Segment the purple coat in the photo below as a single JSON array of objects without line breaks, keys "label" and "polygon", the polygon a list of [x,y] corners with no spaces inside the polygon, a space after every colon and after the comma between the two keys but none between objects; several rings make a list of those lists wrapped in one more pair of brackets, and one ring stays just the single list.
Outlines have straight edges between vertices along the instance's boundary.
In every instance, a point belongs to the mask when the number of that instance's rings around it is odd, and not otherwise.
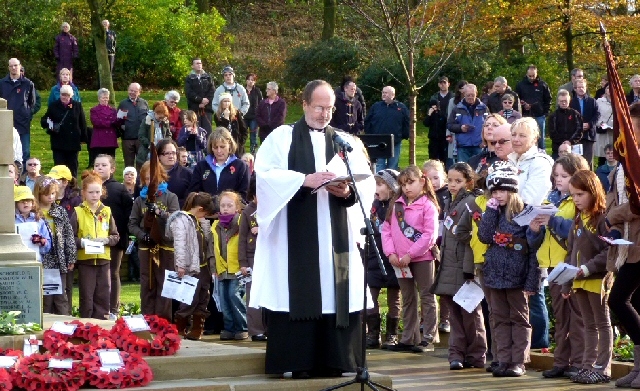
[{"label": "purple coat", "polygon": [[90,119],[93,126],[90,148],[118,148],[117,135],[116,127],[118,122],[116,109],[110,106],[98,105],[90,109]]},{"label": "purple coat", "polygon": [[54,47],[54,56],[57,61],[57,69],[56,73],[58,73],[62,68],[73,69],[73,59],[78,57],[78,46],[77,39],[69,33],[62,32],[56,36]]}]

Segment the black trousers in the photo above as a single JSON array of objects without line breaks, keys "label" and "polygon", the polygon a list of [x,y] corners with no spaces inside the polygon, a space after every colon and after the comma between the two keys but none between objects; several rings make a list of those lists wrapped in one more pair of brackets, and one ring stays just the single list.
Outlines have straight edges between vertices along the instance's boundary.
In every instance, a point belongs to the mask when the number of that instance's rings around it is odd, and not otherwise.
[{"label": "black trousers", "polygon": [[448,143],[446,139],[442,140],[438,139],[430,139],[429,142],[428,149],[429,159],[434,159],[439,160],[444,163],[447,159],[448,155]]},{"label": "black trousers", "polygon": [[54,149],[52,150],[54,165],[64,165],[68,167],[73,177],[77,178],[78,170],[78,151],[67,151]]},{"label": "black trousers", "polygon": [[640,289],[640,262],[634,263],[625,263],[619,270],[613,285],[608,301],[609,307],[613,311],[631,339],[636,345],[640,344]]},{"label": "black trousers", "polygon": [[304,371],[320,373],[330,370],[340,370],[346,372],[354,372],[358,366],[362,366],[361,343],[361,313],[357,312],[349,314],[349,325],[346,329],[336,328],[336,314],[326,314],[317,320],[309,320],[291,321],[289,312],[281,312],[267,311],[267,327],[269,331],[269,337],[267,341],[265,372],[269,374],[280,374],[291,371]]}]

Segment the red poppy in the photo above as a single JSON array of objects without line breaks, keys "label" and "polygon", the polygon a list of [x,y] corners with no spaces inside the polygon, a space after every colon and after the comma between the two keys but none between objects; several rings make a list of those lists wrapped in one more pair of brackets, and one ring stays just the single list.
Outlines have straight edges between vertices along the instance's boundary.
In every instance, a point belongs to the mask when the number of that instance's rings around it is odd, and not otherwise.
[{"label": "red poppy", "polygon": [[236,170],[234,166],[230,166],[229,171],[230,169],[231,174],[234,174]]}]

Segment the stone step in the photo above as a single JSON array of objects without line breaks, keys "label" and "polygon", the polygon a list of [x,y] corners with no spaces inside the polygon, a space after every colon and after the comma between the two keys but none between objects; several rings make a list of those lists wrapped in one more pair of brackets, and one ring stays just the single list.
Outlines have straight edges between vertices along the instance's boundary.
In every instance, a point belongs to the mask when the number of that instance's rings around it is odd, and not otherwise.
[{"label": "stone step", "polygon": [[[179,391],[292,391],[298,391],[321,390],[325,388],[337,385],[354,379],[355,374],[346,374],[339,378],[322,378],[302,380],[275,378],[264,375],[257,375],[208,379],[187,379],[164,381],[160,381],[155,378],[148,386],[144,387],[145,390],[162,391],[166,390]],[[392,381],[390,376],[371,373],[371,380],[377,383],[388,387],[392,387]],[[360,384],[353,384],[341,390],[353,391],[360,390]]]}]

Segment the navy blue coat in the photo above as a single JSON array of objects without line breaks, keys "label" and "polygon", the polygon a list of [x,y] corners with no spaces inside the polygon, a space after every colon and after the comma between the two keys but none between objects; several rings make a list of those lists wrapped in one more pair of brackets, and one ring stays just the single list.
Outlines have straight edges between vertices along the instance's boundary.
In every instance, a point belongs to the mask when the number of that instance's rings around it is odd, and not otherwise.
[{"label": "navy blue coat", "polygon": [[248,166],[241,160],[233,156],[234,160],[222,170],[219,181],[217,180],[216,175],[209,162],[214,159],[211,155],[207,155],[207,157],[196,164],[194,168],[189,187],[189,192],[196,192],[205,191],[215,196],[226,190],[231,190],[237,192],[241,195],[243,200],[247,200],[246,199],[250,176]]},{"label": "navy blue coat", "polygon": [[30,124],[32,116],[31,111],[36,102],[36,97],[34,84],[28,79],[24,77],[20,77],[16,82],[12,81],[9,75],[0,80],[0,97],[7,100],[7,109],[13,111],[14,126],[20,135],[30,133]]},{"label": "navy blue coat", "polygon": [[167,172],[169,178],[167,182],[169,191],[173,192],[178,197],[180,209],[182,209],[184,202],[187,197],[189,193],[189,188],[191,183],[192,173],[190,170],[182,166],[177,162],[176,165]]},{"label": "navy blue coat", "polygon": [[581,114],[583,122],[590,123],[590,129],[583,132],[582,140],[591,141],[595,141],[596,135],[595,127],[599,116],[595,99],[590,96],[586,94],[584,99],[583,110],[580,109],[580,104],[579,100],[574,91],[572,94],[572,98],[570,103],[570,107],[574,109]]},{"label": "navy blue coat", "polygon": [[394,134],[394,144],[399,144],[404,139],[409,139],[409,112],[407,108],[403,103],[395,101],[388,105],[383,101],[378,101],[370,109],[364,121],[364,127],[365,134]]}]

